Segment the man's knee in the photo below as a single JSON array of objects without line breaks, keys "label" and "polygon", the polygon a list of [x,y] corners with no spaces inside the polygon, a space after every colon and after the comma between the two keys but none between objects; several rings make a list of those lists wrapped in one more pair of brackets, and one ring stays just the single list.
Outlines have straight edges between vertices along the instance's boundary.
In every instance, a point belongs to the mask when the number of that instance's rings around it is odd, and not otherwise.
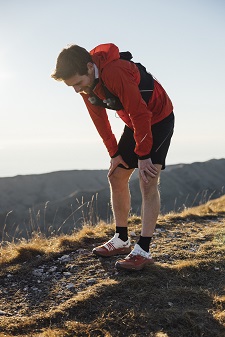
[{"label": "man's knee", "polygon": [[158,195],[159,190],[158,188],[159,182],[159,178],[157,177],[155,178],[150,178],[148,183],[145,183],[140,177],[140,188],[143,196],[147,196],[154,195],[156,192]]},{"label": "man's knee", "polygon": [[129,169],[129,171],[121,168],[117,168],[108,178],[109,182],[112,187],[122,187],[122,186],[127,184],[129,180],[130,176],[132,172],[131,170],[131,173]]},{"label": "man's knee", "polygon": [[114,187],[115,186],[119,184],[120,180],[119,176],[114,173],[116,172],[113,172],[108,179],[110,186]]}]

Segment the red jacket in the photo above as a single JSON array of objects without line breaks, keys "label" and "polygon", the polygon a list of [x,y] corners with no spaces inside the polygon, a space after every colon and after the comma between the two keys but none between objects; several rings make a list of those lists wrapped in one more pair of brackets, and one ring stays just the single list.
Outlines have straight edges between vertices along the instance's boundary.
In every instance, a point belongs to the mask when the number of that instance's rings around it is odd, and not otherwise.
[{"label": "red jacket", "polygon": [[[120,59],[119,51],[118,47],[113,44],[102,44],[93,49],[90,53],[94,62],[99,70],[99,81],[94,90],[95,94],[102,99],[106,99],[102,84],[102,80],[110,92],[119,98],[124,108],[125,109],[117,111],[118,115],[125,123],[129,127],[134,131],[134,136],[136,144],[135,153],[139,156],[144,156],[150,153],[152,146],[152,139],[151,126],[165,118],[173,111],[173,107],[171,101],[162,86],[154,79],[154,91],[148,105],[143,100],[138,87],[140,80],[140,75],[137,66],[133,63]],[[118,148],[116,139],[111,129],[107,114],[106,109],[102,107],[93,105],[88,101],[89,95],[85,94],[81,94],[91,117],[111,157],[117,152]]]}]

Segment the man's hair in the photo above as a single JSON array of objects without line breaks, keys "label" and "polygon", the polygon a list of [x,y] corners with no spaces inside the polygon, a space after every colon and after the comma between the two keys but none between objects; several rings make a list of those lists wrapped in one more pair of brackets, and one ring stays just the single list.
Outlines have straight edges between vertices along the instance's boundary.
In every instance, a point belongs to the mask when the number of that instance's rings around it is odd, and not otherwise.
[{"label": "man's hair", "polygon": [[64,48],[60,53],[57,59],[56,67],[54,71],[51,76],[54,79],[59,81],[66,80],[77,74],[81,76],[86,75],[88,71],[87,66],[88,62],[93,62],[90,53],[85,49],[77,45],[72,45],[67,48]]}]

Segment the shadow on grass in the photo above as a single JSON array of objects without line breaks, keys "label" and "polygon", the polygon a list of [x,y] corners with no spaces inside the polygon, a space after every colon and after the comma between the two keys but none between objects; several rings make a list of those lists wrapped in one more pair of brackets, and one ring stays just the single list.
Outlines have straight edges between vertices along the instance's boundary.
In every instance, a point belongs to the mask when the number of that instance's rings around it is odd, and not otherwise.
[{"label": "shadow on grass", "polygon": [[[100,337],[102,336],[121,337],[131,336],[148,337],[156,336],[159,331],[163,332],[169,337],[198,337],[202,336],[213,337],[220,337],[225,336],[225,327],[213,317],[213,312],[219,310],[214,299],[215,295],[222,296],[224,289],[224,266],[221,261],[221,265],[217,264],[219,269],[215,270],[213,263],[203,263],[196,266],[186,266],[180,269],[158,264],[153,265],[140,272],[124,272],[114,273],[111,277],[88,288],[81,294],[75,294],[67,301],[54,308],[49,312],[43,312],[39,315],[35,315],[14,324],[13,318],[9,318],[6,331],[10,332],[14,335],[21,333],[31,336],[36,329],[40,330],[50,326],[64,330],[67,337],[81,336]],[[94,258],[90,261],[96,269],[101,267],[106,268],[107,260]],[[110,258],[110,263],[114,266],[115,258]],[[51,283],[49,283],[49,296],[51,296]]]}]

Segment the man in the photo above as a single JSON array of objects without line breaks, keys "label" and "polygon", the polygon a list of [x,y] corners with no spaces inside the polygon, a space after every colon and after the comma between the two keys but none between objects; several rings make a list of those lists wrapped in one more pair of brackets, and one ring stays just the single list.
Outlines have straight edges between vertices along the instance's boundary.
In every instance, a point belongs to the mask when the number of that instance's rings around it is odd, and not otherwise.
[{"label": "man", "polygon": [[[94,254],[105,257],[124,254],[128,256],[115,262],[118,269],[139,270],[154,262],[149,251],[150,242],[153,235],[160,208],[160,198],[158,188],[158,184],[161,170],[165,168],[165,160],[173,132],[174,122],[173,107],[171,101],[163,88],[141,64],[132,62],[132,55],[128,52],[119,53],[118,47],[110,43],[99,45],[90,52],[76,45],[72,45],[62,50],[57,59],[56,68],[52,76],[56,80],[63,81],[67,85],[73,87],[83,98],[93,122],[107,149],[111,158],[111,163],[108,174],[111,191],[111,200],[116,228],[114,237],[104,244],[93,249]],[[130,203],[129,180],[135,168],[139,169],[140,186],[142,197],[142,225],[141,236],[132,251],[127,228],[127,221],[130,209]],[[106,109],[115,109],[118,115],[125,123],[124,131],[118,144],[110,126]]]}]

